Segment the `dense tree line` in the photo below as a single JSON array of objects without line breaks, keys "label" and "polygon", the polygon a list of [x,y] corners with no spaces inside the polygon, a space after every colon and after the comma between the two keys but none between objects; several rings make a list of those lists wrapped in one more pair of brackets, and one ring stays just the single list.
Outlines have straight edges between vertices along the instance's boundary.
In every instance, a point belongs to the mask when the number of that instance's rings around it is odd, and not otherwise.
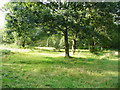
[{"label": "dense tree line", "polygon": [[25,47],[25,45],[35,45],[38,41],[40,45],[47,46],[52,46],[56,48],[57,49],[64,48],[65,50],[65,57],[69,57],[69,48],[71,48],[74,54],[77,48],[89,48],[91,52],[95,52],[102,49],[109,48],[114,48],[114,49],[118,48],[118,44],[119,40],[118,41],[119,29],[118,31],[119,25],[118,21],[119,15],[119,3],[117,2],[103,2],[105,3],[98,2],[100,3],[94,2],[63,2],[65,3],[59,2],[51,2],[47,3],[39,2],[12,2],[5,5],[4,10],[6,10],[7,11],[6,16],[6,25],[5,32],[3,36],[3,42],[15,43]]}]

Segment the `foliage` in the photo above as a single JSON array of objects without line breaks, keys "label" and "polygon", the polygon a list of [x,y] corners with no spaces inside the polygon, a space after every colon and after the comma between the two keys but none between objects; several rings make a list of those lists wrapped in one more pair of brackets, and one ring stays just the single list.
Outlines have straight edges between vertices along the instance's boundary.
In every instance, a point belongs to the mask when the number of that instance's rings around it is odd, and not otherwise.
[{"label": "foliage", "polygon": [[6,49],[2,50],[0,50],[0,53],[3,55],[7,55],[11,54],[11,51]]},{"label": "foliage", "polygon": [[[109,48],[117,46],[117,40],[115,36],[118,32],[116,27],[118,26],[114,23],[115,21],[115,17],[118,16],[117,10],[118,4],[117,2],[109,2],[101,3],[93,2],[95,3],[89,2],[64,2],[66,3],[56,2],[45,3],[41,2],[21,2],[17,3],[15,2],[11,2],[13,3],[8,3],[5,8],[8,12],[7,11],[6,18],[7,22],[6,24],[7,32],[9,32],[12,39],[6,41],[13,42],[13,41],[17,42],[21,42],[20,43],[21,46],[25,47],[26,44],[30,44],[42,40],[44,41],[45,39],[54,34],[62,33],[61,38],[64,36],[64,38],[65,56],[69,57],[69,46],[72,45],[73,49],[79,48],[78,47],[80,42],[81,46],[90,47],[90,51],[96,51],[95,47],[96,48],[100,47],[101,48]],[[54,47],[55,45],[57,49],[59,44],[56,42],[60,40],[61,39],[54,38],[53,41]],[[69,40],[76,41],[77,45],[73,45],[73,43],[68,43],[72,41]],[[10,32],[14,32],[17,34],[15,35]],[[115,43],[112,45],[114,41],[115,39]]]},{"label": "foliage", "polygon": [[61,35],[57,34],[53,34],[53,35],[49,37],[47,42],[47,46],[54,47],[57,49],[65,48],[64,47],[64,41]]}]

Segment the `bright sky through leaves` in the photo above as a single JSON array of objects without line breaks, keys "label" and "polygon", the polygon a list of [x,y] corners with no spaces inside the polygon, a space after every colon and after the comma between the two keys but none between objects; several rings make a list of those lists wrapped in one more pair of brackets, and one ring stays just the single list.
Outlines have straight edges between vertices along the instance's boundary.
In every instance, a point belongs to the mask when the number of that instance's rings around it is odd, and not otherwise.
[{"label": "bright sky through leaves", "polygon": [[4,0],[0,2],[0,28],[2,28],[4,24],[4,19],[5,21],[4,17],[5,19],[5,14],[4,13],[1,9],[4,5],[5,3],[9,1],[10,0]]}]

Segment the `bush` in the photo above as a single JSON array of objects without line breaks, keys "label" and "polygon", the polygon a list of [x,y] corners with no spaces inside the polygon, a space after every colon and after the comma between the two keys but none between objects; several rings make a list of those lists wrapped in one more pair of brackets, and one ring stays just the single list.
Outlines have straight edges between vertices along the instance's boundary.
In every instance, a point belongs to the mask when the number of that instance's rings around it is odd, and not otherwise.
[{"label": "bush", "polygon": [[9,50],[0,50],[0,53],[3,55],[7,55],[11,53],[11,51]]}]

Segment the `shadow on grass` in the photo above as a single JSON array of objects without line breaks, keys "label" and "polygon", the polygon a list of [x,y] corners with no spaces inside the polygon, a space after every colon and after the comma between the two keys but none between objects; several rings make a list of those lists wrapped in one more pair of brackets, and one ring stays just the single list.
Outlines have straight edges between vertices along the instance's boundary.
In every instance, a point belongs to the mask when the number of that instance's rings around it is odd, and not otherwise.
[{"label": "shadow on grass", "polygon": [[[108,83],[110,87],[110,85],[116,85],[117,88],[117,76],[112,75],[111,73],[107,73],[106,71],[112,72],[110,71],[116,71],[115,67],[113,66],[112,68],[112,65],[116,65],[116,61],[109,60],[107,59],[103,60],[91,58],[79,58],[71,57],[73,58],[55,57],[44,57],[44,58],[40,60],[41,59],[35,60],[29,59],[20,61],[18,60],[14,61],[14,63],[19,64],[23,64],[32,65],[34,66],[32,67],[31,66],[28,68],[32,68],[28,71],[26,71],[30,73],[25,73],[25,75],[21,74],[24,73],[21,69],[21,73],[16,72],[15,70],[11,68],[11,69],[15,71],[11,72],[10,71],[11,76],[7,76],[7,78],[8,82],[7,80],[4,84],[3,82],[3,87],[10,87],[15,85],[19,85],[19,83],[25,87],[30,83],[33,82],[33,83],[28,86],[29,87],[31,85],[32,89],[34,87],[40,86],[41,84],[46,86],[47,87],[55,88],[59,87],[63,87],[68,88],[77,87],[81,86],[81,81],[83,86],[84,87],[95,87],[93,86],[105,87],[105,86],[107,87],[106,83]],[[46,68],[41,68],[44,70],[39,71],[39,69],[35,72],[32,71],[33,67],[34,68],[37,69],[34,65],[38,65],[40,69],[40,65],[38,64],[43,64]],[[49,67],[46,67],[48,65],[57,65],[53,68]],[[21,81],[20,82],[16,84],[13,83],[16,83],[16,78],[13,77],[16,77],[17,76],[17,80]],[[57,71],[56,75],[54,76],[50,76],[55,74],[53,73],[55,72]],[[9,70],[10,67],[7,67],[7,70]],[[34,77],[33,73],[35,73],[36,76]],[[69,72],[69,76],[66,77],[66,76]],[[18,74],[16,75],[14,74],[15,72]],[[110,80],[107,80],[107,78],[110,78]],[[101,73],[105,74],[102,76]],[[89,72],[91,73],[93,74],[89,74]],[[101,75],[101,76],[97,76],[97,75]],[[97,63],[94,62],[98,61],[97,62]],[[82,71],[83,69],[84,71],[84,72]],[[103,73],[106,72],[106,74]],[[13,78],[11,78],[12,75]],[[46,66],[44,65],[47,64]],[[6,79],[6,76],[4,76],[5,77]],[[40,83],[43,82],[45,83]],[[95,71],[95,75],[94,73]],[[25,80],[24,78],[25,76]],[[32,76],[32,80],[31,78]],[[26,83],[27,81],[27,85]],[[85,67],[82,67],[83,66]],[[8,86],[5,86],[6,85]],[[100,85],[102,86],[99,86]]]},{"label": "shadow on grass", "polygon": [[30,59],[24,60],[17,60],[12,62],[12,63],[19,64],[51,64],[49,65],[58,64],[66,65],[77,64],[81,64],[79,65],[84,64],[86,65],[87,64],[91,64],[93,63],[89,63],[94,61],[97,59],[89,58],[77,58],[73,57],[71,58],[57,57],[52,58],[54,57],[45,57],[43,58],[40,60],[41,59],[35,60]]},{"label": "shadow on grass", "polygon": [[49,66],[55,65],[59,65],[65,67],[63,66],[70,68],[74,68],[80,66],[84,66],[88,68],[93,68],[91,69],[96,70],[96,68],[100,69],[100,72],[102,67],[104,69],[101,71],[118,71],[118,70],[113,68],[112,66],[116,67],[117,69],[118,62],[116,61],[106,59],[100,60],[101,59],[86,58],[73,58],[75,57],[67,59],[63,57],[53,57],[55,58],[51,57],[45,57],[44,59],[40,60],[31,60],[23,61],[25,60],[21,61],[17,61],[17,60],[12,63],[16,64],[20,64],[35,65],[51,65]]},{"label": "shadow on grass", "polygon": [[93,52],[92,54],[99,56],[102,56],[108,53],[109,52],[100,51],[98,52]]},{"label": "shadow on grass", "polygon": [[44,51],[49,52],[47,51],[52,52],[65,52],[63,50],[57,49],[42,49],[36,48],[32,48],[32,51],[34,51],[34,50],[38,52]]}]

